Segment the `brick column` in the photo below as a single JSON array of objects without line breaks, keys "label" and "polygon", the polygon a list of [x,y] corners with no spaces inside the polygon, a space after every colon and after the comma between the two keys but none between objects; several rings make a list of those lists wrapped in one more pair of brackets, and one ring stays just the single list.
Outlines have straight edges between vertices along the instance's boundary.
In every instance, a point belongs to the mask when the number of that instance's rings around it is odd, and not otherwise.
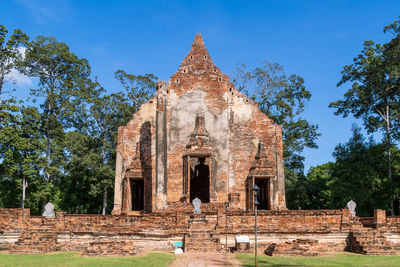
[{"label": "brick column", "polygon": [[374,212],[374,223],[375,223],[377,227],[382,227],[386,225],[386,211],[384,210],[379,209],[375,209]]}]

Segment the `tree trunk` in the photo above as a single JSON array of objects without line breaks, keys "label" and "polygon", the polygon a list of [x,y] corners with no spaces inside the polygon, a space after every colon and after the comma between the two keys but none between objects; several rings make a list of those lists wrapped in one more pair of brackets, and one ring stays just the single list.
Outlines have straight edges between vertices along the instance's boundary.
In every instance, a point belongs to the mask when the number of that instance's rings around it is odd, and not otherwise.
[{"label": "tree trunk", "polygon": [[50,180],[50,176],[49,169],[51,157],[51,138],[49,133],[47,139],[46,151],[47,167],[45,171],[46,179],[45,177],[46,182],[47,186]]},{"label": "tree trunk", "polygon": [[[103,204],[102,215],[106,215],[107,201],[107,185],[104,185],[103,200]],[[106,137],[104,134],[103,143],[103,147],[101,151],[102,160],[102,164],[105,164],[105,152],[104,148],[105,144],[104,146],[105,138]]]},{"label": "tree trunk", "polygon": [[[50,181],[50,176],[49,169],[51,162],[51,147],[52,135],[51,126],[52,126],[50,123],[53,118],[52,116],[53,114],[53,107],[51,103],[53,94],[53,90],[51,90],[51,96],[49,100],[48,98],[48,104],[49,114],[47,119],[48,119],[47,139],[46,150],[46,155],[47,163],[45,172],[46,176],[45,181],[46,179],[46,181],[47,186]],[[50,128],[49,125],[49,123],[50,124]]]},{"label": "tree trunk", "polygon": [[0,105],[2,102],[2,89],[4,81],[4,75],[2,72],[0,75]]},{"label": "tree trunk", "polygon": [[386,133],[387,143],[388,163],[388,179],[390,190],[389,189],[390,197],[390,212],[393,217],[394,215],[393,196],[393,192],[392,173],[391,154],[391,145],[390,126],[389,105],[387,105],[386,108]]},{"label": "tree trunk", "polygon": [[102,215],[106,215],[107,201],[107,186],[104,187],[103,198],[103,204]]},{"label": "tree trunk", "polygon": [[23,182],[22,192],[21,207],[22,208],[24,208],[25,196],[26,189],[27,185],[27,182],[25,176],[23,176],[23,179],[22,184]]}]

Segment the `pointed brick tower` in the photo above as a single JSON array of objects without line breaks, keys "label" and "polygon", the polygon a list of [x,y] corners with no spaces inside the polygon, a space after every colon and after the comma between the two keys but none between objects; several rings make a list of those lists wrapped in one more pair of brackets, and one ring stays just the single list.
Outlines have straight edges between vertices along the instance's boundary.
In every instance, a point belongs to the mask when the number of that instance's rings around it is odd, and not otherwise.
[{"label": "pointed brick tower", "polygon": [[218,94],[215,89],[219,89],[219,95],[225,93],[228,88],[233,88],[233,84],[229,81],[229,77],[221,72],[219,68],[214,64],[204,44],[202,36],[198,33],[194,38],[191,49],[182,62],[177,72],[171,76],[169,83],[170,88],[178,94],[182,93],[182,92],[191,90],[197,86],[205,87],[202,89],[206,91],[211,90]]}]

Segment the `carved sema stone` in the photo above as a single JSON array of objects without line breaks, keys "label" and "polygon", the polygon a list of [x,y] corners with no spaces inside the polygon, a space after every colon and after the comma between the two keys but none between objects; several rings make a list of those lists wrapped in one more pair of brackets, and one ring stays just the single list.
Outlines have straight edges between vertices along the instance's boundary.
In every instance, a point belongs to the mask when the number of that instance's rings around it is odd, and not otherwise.
[{"label": "carved sema stone", "polygon": [[55,209],[54,204],[53,204],[49,202],[44,206],[44,212],[43,210],[42,216],[49,218],[54,218],[55,216],[54,209],[54,207]]},{"label": "carved sema stone", "polygon": [[201,210],[200,208],[201,204],[201,200],[200,199],[196,197],[197,198],[193,199],[192,203],[194,208],[194,213],[197,214],[201,214]]},{"label": "carved sema stone", "polygon": [[350,210],[350,216],[354,217],[355,215],[356,217],[356,212],[355,210],[357,205],[356,204],[353,200],[351,200],[348,202],[347,203],[345,208]]}]

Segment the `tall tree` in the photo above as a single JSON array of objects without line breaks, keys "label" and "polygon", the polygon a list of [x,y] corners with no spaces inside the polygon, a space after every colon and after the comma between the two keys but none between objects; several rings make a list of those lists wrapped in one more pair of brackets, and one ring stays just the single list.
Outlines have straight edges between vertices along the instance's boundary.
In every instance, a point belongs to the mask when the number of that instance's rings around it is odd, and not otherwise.
[{"label": "tall tree", "polygon": [[93,100],[93,104],[90,108],[90,112],[89,135],[96,139],[97,148],[101,156],[101,163],[102,167],[98,170],[100,173],[99,177],[102,177],[98,184],[101,189],[99,191],[103,190],[103,201],[102,214],[105,215],[107,210],[108,197],[108,193],[111,188],[113,188],[113,182],[115,166],[116,134],[125,114],[128,106],[123,100],[120,94],[114,94],[110,95],[105,95],[99,98]]},{"label": "tall tree", "polygon": [[23,72],[30,77],[36,77],[39,81],[37,87],[30,90],[35,99],[41,102],[40,106],[42,110],[43,131],[46,139],[46,162],[44,167],[45,181],[48,183],[55,179],[56,176],[60,174],[60,170],[58,162],[63,151],[63,148],[59,146],[62,142],[65,130],[74,126],[81,121],[76,118],[78,113],[83,110],[84,99],[90,94],[93,87],[88,85],[90,75],[91,71],[87,60],[78,58],[75,54],[71,52],[66,44],[58,41],[53,37],[48,37],[38,36],[32,43],[26,54]]},{"label": "tall tree", "polygon": [[125,101],[129,106],[130,112],[129,116],[137,112],[137,111],[142,104],[151,98],[155,91],[157,77],[153,74],[138,75],[130,74],[126,73],[125,71],[120,69],[115,72],[115,78],[120,82],[124,89],[124,91],[121,96],[125,97]]},{"label": "tall tree", "polygon": [[311,93],[304,87],[304,80],[301,76],[293,74],[289,76],[286,75],[282,66],[277,63],[271,63],[267,61],[261,66],[249,71],[246,70],[246,66],[243,64],[238,67],[234,80],[235,86],[247,96],[258,103],[259,109],[276,123],[282,125],[283,130],[284,154],[286,165],[292,169],[302,169],[304,157],[301,154],[305,147],[313,148],[317,148],[316,140],[320,134],[317,132],[318,126],[311,124],[306,120],[300,117],[305,108],[306,104],[311,99]]},{"label": "tall tree", "polygon": [[393,137],[397,141],[400,137],[400,33],[400,25],[398,20],[384,28],[384,32],[390,32],[394,34],[394,38],[387,43],[383,44],[376,44],[372,41],[365,41],[363,49],[359,55],[353,59],[353,64],[344,66],[342,73],[342,77],[338,84],[338,87],[351,82],[351,86],[345,94],[344,99],[330,103],[329,107],[336,108],[336,115],[342,115],[345,117],[352,113],[354,117],[363,119],[364,127],[371,133],[378,131],[383,131],[385,135],[385,139],[387,155],[387,172],[389,187],[391,192],[388,199],[390,204],[390,213],[394,215],[393,199],[394,195],[392,173],[392,162],[391,149]]},{"label": "tall tree", "polygon": [[301,117],[307,103],[311,97],[311,93],[306,88],[302,77],[294,74],[287,76],[284,71],[283,67],[277,63],[271,63],[266,61],[263,65],[252,70],[247,70],[244,64],[239,66],[233,80],[236,88],[241,91],[247,96],[258,103],[259,109],[276,123],[282,125],[284,150],[285,174],[286,178],[287,203],[288,207],[296,209],[305,205],[303,196],[306,194],[305,187],[304,164],[303,166],[304,158],[301,154],[305,147],[313,148],[317,148],[316,140],[320,134],[317,132],[318,126],[310,123]]},{"label": "tall tree", "polygon": [[333,154],[336,161],[330,171],[332,178],[331,184],[332,200],[332,208],[343,208],[348,200],[353,199],[357,204],[357,213],[363,216],[372,216],[374,209],[378,208],[387,209],[391,208],[387,200],[390,193],[388,186],[388,177],[385,175],[386,165],[382,158],[385,153],[385,145],[375,143],[372,139],[366,140],[361,133],[361,129],[357,127],[353,127],[353,135],[347,143],[337,145]]},{"label": "tall tree", "polygon": [[333,204],[332,197],[332,184],[334,180],[333,178],[332,171],[336,163],[330,162],[314,167],[311,167],[307,175],[307,196],[308,202],[307,208],[314,209],[321,209],[340,208],[344,208],[341,206],[336,208]]},{"label": "tall tree", "polygon": [[[39,170],[41,155],[40,115],[35,107],[18,107],[10,100],[1,103],[0,116],[0,183],[0,194],[1,202],[9,207],[16,207],[18,202],[17,199],[21,198],[21,207],[25,208],[26,190],[29,184],[35,185],[31,188],[33,189],[41,183],[36,182],[40,179]],[[37,201],[33,199],[43,200],[44,192],[35,192],[32,189],[29,196],[29,204],[33,205],[33,213],[36,213],[35,207],[37,206]]]},{"label": "tall tree", "polygon": [[0,25],[0,104],[2,101],[2,94],[5,94],[4,90],[6,83],[13,80],[13,77],[9,77],[13,69],[16,69],[18,61],[20,61],[22,58],[20,47],[26,47],[28,44],[28,36],[19,29],[14,30],[13,34],[7,38],[8,31],[4,25]]}]

